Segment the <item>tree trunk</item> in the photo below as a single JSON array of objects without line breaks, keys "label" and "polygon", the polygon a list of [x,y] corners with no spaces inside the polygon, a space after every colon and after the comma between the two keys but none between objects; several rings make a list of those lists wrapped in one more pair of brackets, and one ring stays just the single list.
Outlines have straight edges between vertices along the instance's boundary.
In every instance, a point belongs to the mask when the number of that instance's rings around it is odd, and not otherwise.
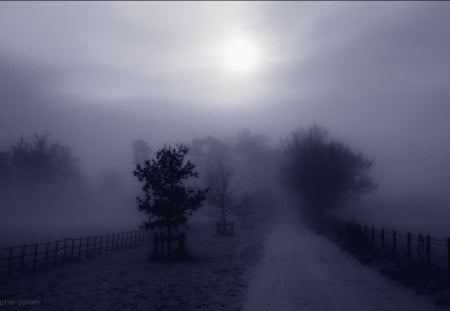
[{"label": "tree trunk", "polygon": [[226,222],[225,209],[225,207],[222,203],[221,208],[221,214],[222,222],[225,226]]},{"label": "tree trunk", "polygon": [[167,249],[168,253],[168,256],[172,255],[171,254],[171,231],[172,227],[170,226],[168,226],[168,232],[167,241],[168,251]]}]

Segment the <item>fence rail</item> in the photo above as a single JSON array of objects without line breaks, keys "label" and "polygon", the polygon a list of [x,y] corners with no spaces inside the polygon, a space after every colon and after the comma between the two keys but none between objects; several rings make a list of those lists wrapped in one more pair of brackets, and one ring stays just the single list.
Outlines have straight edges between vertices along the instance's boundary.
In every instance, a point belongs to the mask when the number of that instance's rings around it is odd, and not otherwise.
[{"label": "fence rail", "polygon": [[34,272],[40,270],[47,269],[49,266],[64,262],[72,261],[76,261],[109,253],[122,249],[150,243],[152,242],[150,230],[141,229],[133,231],[86,237],[76,238],[67,238],[51,242],[43,243],[30,244],[18,246],[13,246],[5,248],[0,248],[0,278],[6,278],[7,281],[13,274],[27,272]]},{"label": "fence rail", "polygon": [[331,218],[330,222],[332,226],[339,234],[348,236],[354,241],[362,246],[369,247],[393,256],[397,259],[423,266],[429,266],[438,269],[440,272],[450,274],[450,238],[445,239],[433,237],[428,234],[405,232],[383,228],[376,228],[373,226],[366,226],[353,221],[348,221],[336,218]]}]

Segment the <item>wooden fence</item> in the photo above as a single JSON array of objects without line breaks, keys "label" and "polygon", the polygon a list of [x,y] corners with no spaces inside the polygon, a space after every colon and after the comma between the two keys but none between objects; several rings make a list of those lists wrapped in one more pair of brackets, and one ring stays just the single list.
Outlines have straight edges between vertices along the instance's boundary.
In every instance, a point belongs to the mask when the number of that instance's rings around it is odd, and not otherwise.
[{"label": "wooden fence", "polygon": [[234,234],[234,223],[232,222],[228,223],[224,223],[220,221],[218,221],[217,220],[216,225],[217,234],[221,236],[233,236]]},{"label": "wooden fence", "polygon": [[186,238],[184,233],[181,233],[175,236],[167,236],[162,233],[155,232],[153,236],[154,250],[152,255],[156,258],[166,259],[173,256],[178,257],[182,256],[186,254],[185,243]]},{"label": "wooden fence", "polygon": [[415,264],[416,265],[433,267],[444,273],[450,274],[450,238],[436,238],[428,234],[405,232],[383,228],[377,228],[373,226],[366,226],[353,221],[349,221],[333,218],[330,221],[337,233],[348,237],[360,245],[366,247],[370,247],[375,250],[385,253],[399,260]]},{"label": "wooden fence", "polygon": [[76,261],[109,253],[122,249],[151,243],[151,232],[148,230],[139,229],[141,230],[78,238],[68,238],[51,242],[8,247],[0,249],[0,277],[8,280],[12,274],[42,270],[59,263],[71,261]]}]

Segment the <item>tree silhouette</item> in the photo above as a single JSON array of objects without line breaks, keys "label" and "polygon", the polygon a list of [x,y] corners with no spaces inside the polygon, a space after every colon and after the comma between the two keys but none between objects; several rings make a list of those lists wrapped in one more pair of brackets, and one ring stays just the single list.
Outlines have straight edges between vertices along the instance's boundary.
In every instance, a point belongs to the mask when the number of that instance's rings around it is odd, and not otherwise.
[{"label": "tree silhouette", "polygon": [[6,192],[6,188],[10,180],[11,169],[10,164],[10,157],[9,153],[2,151],[0,151],[0,194],[1,196],[5,190]]},{"label": "tree silhouette", "polygon": [[288,180],[294,191],[301,195],[310,216],[320,217],[327,210],[343,203],[348,199],[373,190],[375,185],[368,173],[374,162],[368,159],[362,153],[353,150],[342,142],[330,138],[327,131],[320,126],[314,125],[307,130],[300,130],[292,133],[291,137],[283,144],[286,157],[285,170]]},{"label": "tree silhouette", "polygon": [[267,160],[270,150],[269,144],[270,138],[264,134],[252,133],[249,129],[244,129],[240,131],[235,136],[228,139],[230,144],[237,153],[241,155],[244,161],[245,165],[254,167],[262,164],[264,165]]},{"label": "tree silhouette", "polygon": [[79,172],[78,162],[78,158],[74,156],[71,148],[67,145],[63,145],[59,142],[49,142],[48,137],[48,133],[40,134],[34,133],[34,140],[28,142],[21,138],[19,142],[11,146],[10,160],[11,172],[22,185],[32,183],[49,182],[54,184],[63,185],[71,178],[78,176]]},{"label": "tree silhouette", "polygon": [[208,190],[207,199],[210,204],[217,208],[217,213],[218,223],[223,226],[227,225],[227,218],[230,213],[232,208],[236,201],[235,198],[235,194],[236,190],[233,181],[234,172],[232,167],[224,165],[221,161],[216,166],[208,170],[207,184]]},{"label": "tree silhouette", "polygon": [[144,226],[149,229],[158,230],[166,234],[169,242],[168,247],[168,253],[171,254],[170,241],[174,230],[177,231],[180,226],[186,227],[186,221],[193,211],[197,210],[205,199],[206,190],[195,189],[184,185],[185,181],[190,178],[198,178],[198,173],[194,171],[195,165],[189,161],[185,162],[184,160],[188,151],[187,147],[177,144],[175,148],[169,146],[163,148],[157,152],[156,159],[145,160],[143,164],[137,164],[133,174],[137,177],[139,181],[144,182],[142,189],[144,193],[143,197],[137,197],[138,208],[149,215],[149,220],[144,222]]}]

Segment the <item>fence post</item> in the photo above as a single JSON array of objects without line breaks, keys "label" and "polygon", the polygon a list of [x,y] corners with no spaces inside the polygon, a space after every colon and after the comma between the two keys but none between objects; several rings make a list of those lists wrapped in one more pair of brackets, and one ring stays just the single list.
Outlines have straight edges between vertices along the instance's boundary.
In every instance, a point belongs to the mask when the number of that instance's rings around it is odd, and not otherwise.
[{"label": "fence post", "polygon": [[427,264],[430,265],[431,263],[431,256],[430,239],[430,235],[427,235],[426,240],[426,250]]},{"label": "fence post", "polygon": [[58,251],[59,241],[56,241],[55,249],[54,260],[53,259],[53,264],[55,264],[57,260]]},{"label": "fence post", "polygon": [[101,235],[100,244],[100,254],[103,254],[104,250],[103,252],[103,249],[105,242],[104,242],[106,239],[105,240],[106,236],[107,235]]},{"label": "fence post", "polygon": [[88,258],[89,252],[89,237],[87,237],[86,240],[86,253],[85,257]]},{"label": "fence post", "polygon": [[396,230],[393,230],[393,253],[396,254],[396,249],[397,237]]},{"label": "fence post", "polygon": [[375,229],[372,225],[371,230],[371,243],[374,248],[375,245]]},{"label": "fence post", "polygon": [[425,255],[426,257],[425,250],[425,241],[423,236],[420,232],[418,235],[417,248],[418,246],[418,255],[419,259],[421,262],[425,261]]},{"label": "fence post", "polygon": [[49,247],[49,243],[47,243],[46,248],[45,254],[44,267],[47,268],[47,260]]},{"label": "fence post", "polygon": [[22,258],[20,271],[21,269],[22,271],[25,270],[25,257],[26,249],[26,245],[23,245],[22,254]]},{"label": "fence post", "polygon": [[12,263],[13,251],[13,247],[11,246],[9,250],[8,268],[8,272],[7,279],[9,279],[11,275],[12,271]]},{"label": "fence post", "polygon": [[411,258],[411,234],[409,231],[407,234],[407,252],[408,260],[412,259]]},{"label": "fence post", "polygon": [[448,272],[450,275],[450,238],[447,238],[447,260]]},{"label": "fence post", "polygon": [[381,246],[384,251],[385,248],[385,230],[383,227],[381,230]]},{"label": "fence post", "polygon": [[73,259],[74,247],[74,240],[72,237],[71,242],[71,254],[70,259]]},{"label": "fence post", "polygon": [[82,238],[79,238],[79,242],[78,253],[78,259],[81,259],[81,252],[82,252],[81,248],[82,242]]},{"label": "fence post", "polygon": [[93,251],[93,255],[91,256],[95,257],[96,249],[97,236],[94,236],[94,242]]},{"label": "fence post", "polygon": [[105,252],[107,255],[108,251],[109,237],[111,235],[107,234],[106,237],[106,243]]},{"label": "fence post", "polygon": [[35,244],[34,251],[33,264],[32,269],[33,273],[36,269],[37,252],[38,248],[38,244]]},{"label": "fence post", "polygon": [[63,259],[65,262],[66,258],[66,252],[67,242],[67,238],[65,238],[64,243],[64,248]]}]

